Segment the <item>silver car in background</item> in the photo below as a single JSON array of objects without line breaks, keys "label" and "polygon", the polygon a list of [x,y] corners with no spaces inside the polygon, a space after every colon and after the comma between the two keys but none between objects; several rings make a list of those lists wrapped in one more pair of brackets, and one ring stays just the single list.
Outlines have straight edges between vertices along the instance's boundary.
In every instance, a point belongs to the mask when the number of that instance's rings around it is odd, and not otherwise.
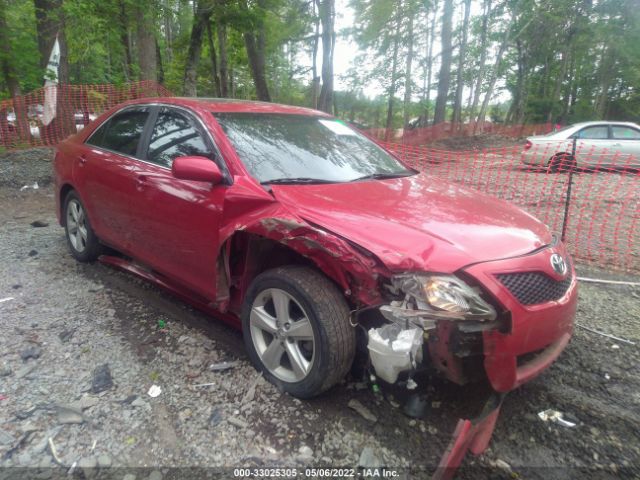
[{"label": "silver car in background", "polygon": [[[593,121],[574,124],[545,135],[528,137],[522,153],[522,160],[524,164],[548,168],[551,171],[561,171],[573,168],[614,167],[623,167],[640,168],[640,126],[634,123],[622,122]],[[575,140],[575,154],[573,154],[573,144]]]}]

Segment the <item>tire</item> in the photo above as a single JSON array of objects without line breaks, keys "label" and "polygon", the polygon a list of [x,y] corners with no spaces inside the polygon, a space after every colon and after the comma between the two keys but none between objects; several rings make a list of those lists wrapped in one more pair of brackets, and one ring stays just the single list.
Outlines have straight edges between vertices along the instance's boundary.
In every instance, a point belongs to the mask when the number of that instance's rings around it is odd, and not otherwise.
[{"label": "tire", "polygon": [[548,164],[548,170],[550,173],[569,172],[575,170],[577,167],[577,163],[575,159],[571,154],[560,153],[553,156],[550,160]]},{"label": "tire", "polygon": [[64,202],[63,215],[67,242],[72,255],[77,260],[81,262],[90,262],[96,260],[100,255],[103,250],[98,238],[93,231],[84,206],[79,197],[75,191],[71,191],[66,197]]},{"label": "tire", "polygon": [[[284,266],[267,271],[257,276],[251,284],[246,294],[241,315],[245,345],[250,359],[255,367],[264,374],[267,379],[286,392],[298,398],[311,398],[327,390],[344,378],[353,363],[355,352],[355,329],[350,325],[348,305],[337,287],[322,274],[306,266]],[[276,312],[276,301],[279,305],[280,315]]]}]

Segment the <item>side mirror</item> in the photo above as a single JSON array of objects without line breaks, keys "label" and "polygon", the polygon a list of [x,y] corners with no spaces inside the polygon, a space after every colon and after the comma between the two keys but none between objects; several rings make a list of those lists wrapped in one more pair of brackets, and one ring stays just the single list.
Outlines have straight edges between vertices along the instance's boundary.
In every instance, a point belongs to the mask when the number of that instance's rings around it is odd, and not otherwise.
[{"label": "side mirror", "polygon": [[173,159],[172,168],[172,173],[175,178],[179,179],[206,182],[217,184],[221,183],[223,179],[223,175],[215,162],[208,158],[196,156],[184,156]]}]

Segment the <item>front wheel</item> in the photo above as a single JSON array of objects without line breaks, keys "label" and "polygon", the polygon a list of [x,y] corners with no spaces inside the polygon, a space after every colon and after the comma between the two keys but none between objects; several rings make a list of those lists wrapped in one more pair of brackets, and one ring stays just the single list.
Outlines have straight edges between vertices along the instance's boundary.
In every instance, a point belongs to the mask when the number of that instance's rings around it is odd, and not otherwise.
[{"label": "front wheel", "polygon": [[355,353],[355,329],[350,325],[348,305],[338,289],[329,279],[311,268],[302,266],[286,266],[267,271],[257,276],[249,288],[243,305],[242,318],[243,334],[249,357],[256,368],[264,373],[267,379],[292,395],[301,398],[309,398],[320,394],[340,381],[350,369]]}]

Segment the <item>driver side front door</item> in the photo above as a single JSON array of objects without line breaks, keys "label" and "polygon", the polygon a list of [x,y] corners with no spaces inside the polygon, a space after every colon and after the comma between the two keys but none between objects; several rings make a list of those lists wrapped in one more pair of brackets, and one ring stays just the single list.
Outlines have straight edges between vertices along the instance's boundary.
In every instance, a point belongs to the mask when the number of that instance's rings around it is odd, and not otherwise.
[{"label": "driver side front door", "polygon": [[172,175],[171,168],[174,159],[180,156],[203,156],[215,161],[224,172],[222,160],[208,135],[190,112],[172,107],[159,107],[146,141],[144,152],[135,172],[137,188],[135,208],[138,212],[135,244],[136,256],[159,272],[187,287],[210,301],[215,300],[216,288],[216,262],[219,244],[219,230],[227,185],[177,179]]}]

